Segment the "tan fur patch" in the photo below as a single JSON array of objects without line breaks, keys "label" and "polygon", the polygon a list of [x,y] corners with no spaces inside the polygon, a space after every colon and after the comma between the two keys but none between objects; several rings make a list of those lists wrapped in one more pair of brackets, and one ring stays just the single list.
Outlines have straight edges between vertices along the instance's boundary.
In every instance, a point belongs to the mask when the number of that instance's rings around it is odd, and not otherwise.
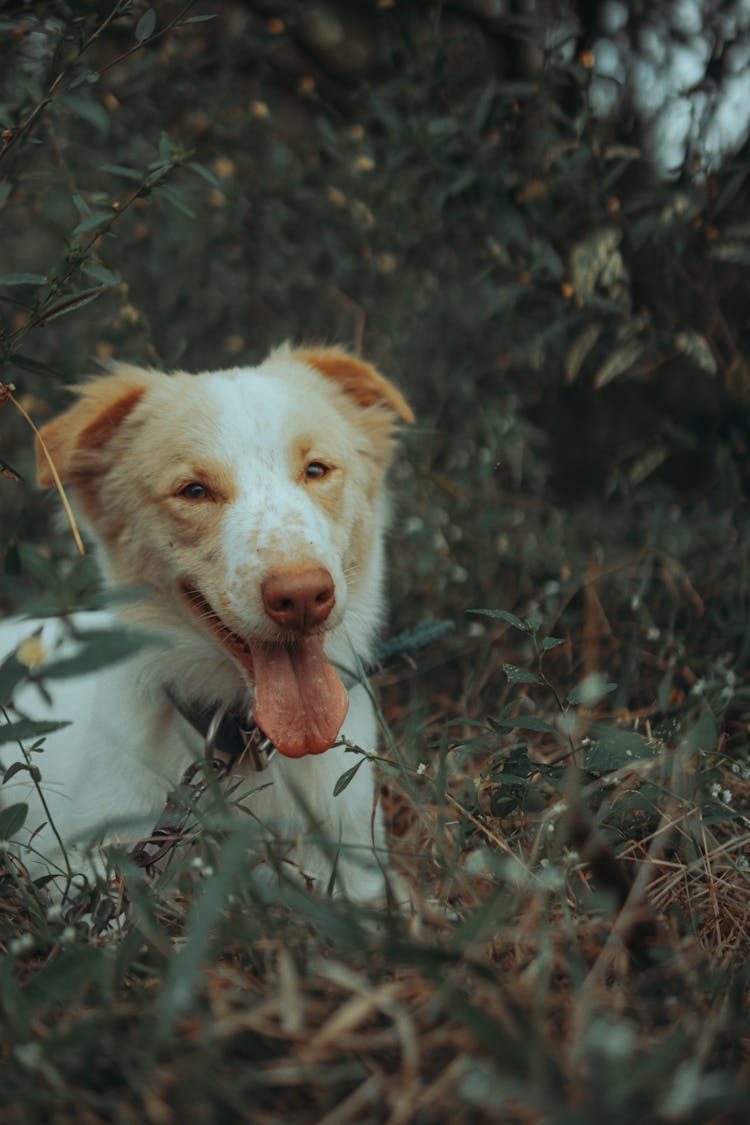
[{"label": "tan fur patch", "polygon": [[[70,409],[43,427],[40,434],[64,483],[74,470],[75,454],[80,451],[96,450],[106,443],[139,402],[146,390],[146,381],[136,384],[132,376],[112,375],[77,388],[80,398]],[[54,483],[48,463],[37,440],[36,450],[38,484],[42,487],[51,487]]]},{"label": "tan fur patch", "polygon": [[391,408],[399,418],[408,423],[414,422],[414,414],[401,392],[371,365],[336,347],[299,349],[293,353],[294,357],[312,367],[327,378],[334,381],[361,406],[385,405]]}]

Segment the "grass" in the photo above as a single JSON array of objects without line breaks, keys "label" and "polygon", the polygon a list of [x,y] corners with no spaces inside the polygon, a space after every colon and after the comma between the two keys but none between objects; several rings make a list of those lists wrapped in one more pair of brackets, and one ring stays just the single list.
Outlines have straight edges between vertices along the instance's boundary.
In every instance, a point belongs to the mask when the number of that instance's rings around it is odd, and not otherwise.
[{"label": "grass", "polygon": [[[586,66],[549,57],[542,72],[520,74],[525,25],[480,33],[503,56],[506,72],[461,67],[460,31],[476,30],[475,18],[434,4],[382,6],[367,25],[379,62],[359,77],[324,67],[314,19],[297,4],[224,6],[215,21],[184,23],[209,8],[120,3],[113,21],[54,3],[0,29],[9,53],[0,109],[14,144],[0,150],[2,381],[38,423],[59,408],[65,384],[108,356],[189,368],[251,362],[283,337],[336,339],[361,347],[405,388],[420,417],[393,470],[397,508],[389,550],[392,635],[437,618],[454,624],[420,652],[396,652],[374,679],[384,719],[379,758],[393,869],[409,892],[410,905],[376,912],[247,879],[248,823],[232,821],[222,800],[199,810],[195,857],[176,856],[170,878],[148,882],[121,857],[119,877],[89,888],[79,905],[55,905],[8,852],[0,879],[0,1071],[7,1122],[403,1122],[738,1123],[747,1119],[750,820],[746,322],[746,152],[712,175],[659,183],[616,121],[609,132],[585,111]],[[0,411],[2,607],[8,612],[61,613],[102,603],[95,571],[32,488],[33,462],[27,426],[8,405]],[[11,659],[0,666],[1,703],[28,672]],[[43,731],[32,728],[24,745],[44,778]],[[0,839],[19,832],[22,809],[0,811]],[[105,650],[86,650],[91,667],[116,657],[121,638],[111,635]]]},{"label": "grass", "polygon": [[[588,574],[584,594],[557,619],[554,641],[516,615],[497,610],[470,642],[466,630],[416,658],[425,670],[412,671],[405,657],[383,673],[381,691],[393,729],[382,753],[393,868],[410,888],[411,906],[374,913],[282,884],[276,889],[247,884],[248,826],[230,827],[226,816],[204,818],[198,861],[182,859],[176,879],[150,884],[125,864],[123,877],[131,912],[101,927],[118,902],[111,887],[94,888],[85,918],[59,912],[12,862],[5,873],[0,935],[5,954],[0,984],[5,1018],[4,1097],[9,1120],[43,1120],[95,1120],[114,1112],[122,1120],[488,1121],[571,1120],[740,1121],[747,1098],[745,1014],[750,894],[749,766],[742,750],[746,691],[725,666],[707,674],[701,653],[684,649],[670,671],[660,659],[636,666],[608,626],[627,615],[609,599],[607,578]],[[694,601],[701,582],[672,565],[645,600],[654,619]],[[468,714],[440,684],[474,674],[474,699],[496,696],[493,709]],[[620,682],[580,676],[585,648],[609,655],[598,663]],[[634,588],[643,588],[647,558],[624,567]],[[424,703],[410,711],[403,701],[415,695]]]}]

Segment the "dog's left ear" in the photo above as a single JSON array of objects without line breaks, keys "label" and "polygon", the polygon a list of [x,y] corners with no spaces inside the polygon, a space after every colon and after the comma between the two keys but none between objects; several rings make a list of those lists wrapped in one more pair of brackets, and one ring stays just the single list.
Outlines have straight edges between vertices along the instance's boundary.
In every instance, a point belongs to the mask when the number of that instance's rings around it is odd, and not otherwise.
[{"label": "dog's left ear", "polygon": [[323,347],[296,350],[293,357],[312,367],[321,374],[339,384],[342,389],[361,406],[383,405],[389,408],[404,422],[413,423],[415,419],[413,412],[401,392],[370,364],[336,347]]}]

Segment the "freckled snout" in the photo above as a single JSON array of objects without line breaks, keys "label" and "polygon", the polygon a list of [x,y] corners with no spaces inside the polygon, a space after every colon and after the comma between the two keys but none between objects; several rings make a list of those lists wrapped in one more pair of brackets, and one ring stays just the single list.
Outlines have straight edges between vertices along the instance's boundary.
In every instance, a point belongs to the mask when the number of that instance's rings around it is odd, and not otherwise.
[{"label": "freckled snout", "polygon": [[323,567],[305,567],[273,570],[269,573],[262,585],[262,600],[265,613],[276,624],[284,629],[304,633],[323,623],[329,616],[335,604],[335,588],[331,574]]}]

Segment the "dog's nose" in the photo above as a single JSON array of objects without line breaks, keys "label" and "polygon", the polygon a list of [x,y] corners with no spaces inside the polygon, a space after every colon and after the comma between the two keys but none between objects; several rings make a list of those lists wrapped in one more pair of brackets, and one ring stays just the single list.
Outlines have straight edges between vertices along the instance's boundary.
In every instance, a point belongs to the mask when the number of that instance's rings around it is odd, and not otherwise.
[{"label": "dog's nose", "polygon": [[335,605],[335,590],[333,580],[328,570],[322,567],[307,567],[302,569],[281,569],[270,572],[262,586],[262,599],[265,612],[270,619],[283,628],[302,633],[325,621]]}]

